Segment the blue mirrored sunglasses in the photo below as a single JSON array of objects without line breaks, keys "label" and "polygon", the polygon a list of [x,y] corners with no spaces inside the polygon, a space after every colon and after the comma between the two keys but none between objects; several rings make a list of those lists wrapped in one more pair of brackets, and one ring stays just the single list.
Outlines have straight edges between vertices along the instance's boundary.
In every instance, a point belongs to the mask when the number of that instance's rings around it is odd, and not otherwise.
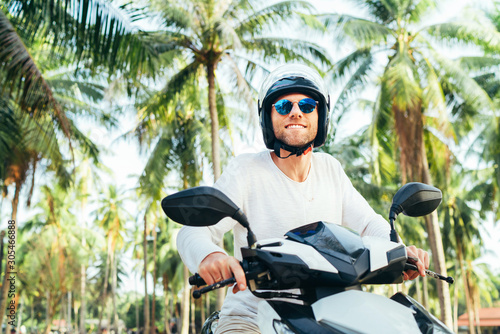
[{"label": "blue mirrored sunglasses", "polygon": [[[272,105],[278,113],[282,115],[286,115],[290,113],[293,107],[294,102],[291,101],[286,99],[281,99],[274,104]],[[318,102],[311,98],[305,98],[299,101],[298,100],[298,104],[299,108],[302,112],[307,114],[312,112],[315,109]]]}]

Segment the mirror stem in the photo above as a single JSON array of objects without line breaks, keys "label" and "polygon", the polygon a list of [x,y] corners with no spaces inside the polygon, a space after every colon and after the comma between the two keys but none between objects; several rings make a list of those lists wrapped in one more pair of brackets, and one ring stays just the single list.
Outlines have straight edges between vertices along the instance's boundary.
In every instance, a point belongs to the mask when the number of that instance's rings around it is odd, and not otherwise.
[{"label": "mirror stem", "polygon": [[248,232],[247,235],[248,246],[250,247],[254,244],[255,244],[257,240],[256,237],[253,232],[250,228],[247,217],[246,216],[241,209],[238,209],[232,217],[234,219],[239,222],[242,226],[246,228]]},{"label": "mirror stem", "polygon": [[401,213],[403,209],[400,205],[394,204],[393,204],[390,209],[389,217],[390,229],[391,227],[390,236],[390,241],[395,242],[399,242],[399,238],[397,233],[395,229],[394,221],[396,220],[397,215]]},{"label": "mirror stem", "polygon": [[399,238],[397,233],[395,229],[394,228],[393,222],[391,225],[390,237],[390,241],[398,243],[399,242]]},{"label": "mirror stem", "polygon": [[251,227],[247,227],[248,231],[247,238],[249,248],[250,247],[255,244],[257,240],[256,237],[253,232],[250,228]]}]

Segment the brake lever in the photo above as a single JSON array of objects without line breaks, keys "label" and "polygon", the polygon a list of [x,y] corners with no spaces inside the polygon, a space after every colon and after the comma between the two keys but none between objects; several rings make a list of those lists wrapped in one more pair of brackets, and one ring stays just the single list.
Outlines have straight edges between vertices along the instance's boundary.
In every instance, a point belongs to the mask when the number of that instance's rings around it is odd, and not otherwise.
[{"label": "brake lever", "polygon": [[227,279],[202,288],[197,290],[194,290],[192,294],[193,298],[197,299],[201,297],[202,294],[215,290],[228,285],[233,284],[237,281],[236,280],[233,276],[232,278]]},{"label": "brake lever", "polygon": [[[447,283],[452,284],[454,283],[454,278],[450,276],[446,277],[427,269],[425,271],[426,275],[427,275],[434,278],[446,281]],[[416,265],[406,262],[408,263],[405,263],[404,271],[410,270],[417,271],[418,271],[418,267]],[[417,258],[409,257],[409,259],[414,261],[418,260]]]}]

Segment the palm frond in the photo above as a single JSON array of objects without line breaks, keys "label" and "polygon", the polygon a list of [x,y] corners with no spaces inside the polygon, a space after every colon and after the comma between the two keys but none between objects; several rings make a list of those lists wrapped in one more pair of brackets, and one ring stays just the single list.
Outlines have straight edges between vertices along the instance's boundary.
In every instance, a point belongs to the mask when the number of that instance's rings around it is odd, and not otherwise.
[{"label": "palm frond", "polygon": [[154,95],[145,105],[147,105],[146,113],[148,114],[154,113],[158,119],[168,122],[172,119],[173,112],[177,104],[177,96],[183,92],[190,89],[197,85],[196,83],[201,66],[201,64],[196,59],[182,69],[170,78],[166,85],[160,93]]},{"label": "palm frond", "polygon": [[469,57],[460,57],[459,62],[460,66],[470,71],[485,71],[492,72],[496,70],[500,67],[500,58],[495,57],[481,56],[473,56]]},{"label": "palm frond", "polygon": [[372,150],[371,154],[372,160],[371,167],[371,171],[373,182],[378,185],[384,184],[389,181],[390,183],[394,178],[397,170],[394,157],[395,146],[394,125],[394,119],[392,113],[392,105],[390,88],[388,86],[385,75],[383,76],[379,91],[373,108],[373,119],[368,131]]},{"label": "palm frond", "polygon": [[434,10],[437,6],[436,0],[422,0],[418,1],[412,1],[410,7],[409,5],[407,9],[407,13],[409,16],[409,21],[412,22],[416,23],[420,21],[424,18],[425,15],[429,13],[429,11]]},{"label": "palm frond", "polygon": [[448,114],[446,107],[446,99],[437,73],[436,72],[429,59],[425,58],[420,67],[425,73],[426,84],[423,90],[422,99],[423,104],[426,109],[426,115],[428,116],[432,115],[436,120],[436,129],[447,137],[454,137],[453,129],[450,125]]},{"label": "palm frond", "polygon": [[33,0],[7,0],[6,5],[13,17],[17,27],[24,29],[24,34],[31,39],[40,39],[49,41],[53,49],[62,48],[69,49],[68,54],[75,59],[80,61],[89,56],[93,60],[89,65],[94,68],[100,65],[110,66],[111,71],[115,68],[123,69],[123,64],[119,64],[117,49],[133,49],[134,45],[138,46],[143,43],[138,38],[140,29],[133,23],[144,18],[143,10],[132,8],[128,3],[117,8],[108,1],[100,0]]},{"label": "palm frond", "polygon": [[243,44],[246,49],[252,52],[260,53],[263,59],[275,59],[287,62],[295,60],[299,60],[310,66],[317,68],[315,60],[327,66],[330,66],[331,62],[325,49],[317,44],[305,40],[289,38],[275,37],[260,37],[244,41]]},{"label": "palm frond", "polygon": [[[234,28],[240,36],[250,35],[251,36],[255,36],[262,33],[267,28],[271,25],[283,22],[290,22],[293,16],[295,16],[296,11],[300,12],[303,11],[309,12],[312,8],[311,4],[306,1],[299,1],[292,0],[288,1],[283,1],[271,4],[271,5],[252,11],[245,17],[242,19],[235,16],[235,22],[236,24]],[[226,12],[229,14],[235,15],[233,12]]]},{"label": "palm frond", "polygon": [[350,38],[355,44],[358,49],[363,48],[368,48],[374,45],[385,44],[390,36],[391,36],[395,33],[390,28],[380,23],[369,20],[348,15],[327,14],[319,16],[319,17],[328,29],[331,25],[335,29],[339,29],[339,32],[342,32],[341,36]]},{"label": "palm frond", "polygon": [[450,86],[453,87],[457,94],[468,104],[478,111],[485,110],[489,110],[493,109],[492,101],[491,100],[483,89],[479,86],[477,82],[466,73],[460,65],[459,61],[450,60],[442,56],[437,51],[431,51],[433,59],[436,61],[436,65],[442,73],[440,74],[443,81],[447,81]]},{"label": "palm frond", "polygon": [[14,105],[13,105],[8,97],[4,95],[0,95],[0,161],[3,161],[0,164],[0,179],[2,182],[5,178],[6,167],[5,163],[10,155],[15,144],[21,141],[21,135],[19,127],[15,117]]},{"label": "palm frond", "polygon": [[356,70],[351,74],[347,83],[343,87],[335,103],[332,108],[332,111],[341,110],[343,112],[349,100],[349,98],[361,85],[366,84],[368,75],[374,61],[371,53],[363,50],[356,50],[338,63],[338,67],[334,67],[335,70],[334,75],[338,74],[341,76],[345,75],[347,70],[352,66],[357,66]]},{"label": "palm frond", "polygon": [[497,28],[483,12],[476,11],[468,8],[466,17],[462,19],[458,19],[451,22],[442,23],[433,25],[426,28],[426,31],[433,36],[437,37],[441,41],[447,41],[456,45],[456,41],[460,41],[466,44],[471,44],[481,46],[487,51],[496,52],[500,49],[500,33]]},{"label": "palm frond", "polygon": [[397,16],[398,4],[396,1],[378,0],[353,0],[353,3],[357,3],[358,7],[366,8],[371,15],[378,22],[383,24],[387,24],[393,21]]},{"label": "palm frond", "polygon": [[387,66],[384,76],[390,89],[390,93],[394,103],[400,110],[412,109],[420,103],[422,96],[422,92],[419,83],[418,73],[415,64],[406,52],[398,52]]},{"label": "palm frond", "polygon": [[0,71],[4,74],[0,84],[4,92],[9,95],[15,95],[17,102],[23,111],[30,115],[36,117],[45,112],[53,113],[54,117],[58,120],[64,133],[69,137],[69,130],[66,117],[60,106],[54,97],[51,88],[45,80],[40,70],[14,29],[6,15],[0,9],[0,60]]},{"label": "palm frond", "polygon": [[92,159],[95,163],[99,163],[99,158],[98,160],[100,150],[96,144],[79,130],[75,123],[71,121],[70,124],[71,125],[72,137],[76,144],[75,148],[79,151],[86,157]]},{"label": "palm frond", "polygon": [[179,3],[168,1],[152,1],[152,9],[162,14],[159,15],[163,18],[164,25],[170,29],[177,31],[186,31],[192,28],[193,22],[194,24],[193,12],[190,7],[188,2],[177,2]]},{"label": "palm frond", "polygon": [[156,144],[149,157],[143,172],[139,179],[139,182],[141,186],[141,192],[149,196],[156,198],[160,198],[161,192],[164,187],[165,178],[173,168],[171,159],[172,155],[171,152],[174,145],[172,141],[173,138],[166,133],[164,133],[159,139]]},{"label": "palm frond", "polygon": [[[225,58],[227,58],[232,69],[232,73],[233,73],[236,79],[235,81],[238,92],[245,100],[250,110],[255,109],[255,104],[254,97],[252,94],[252,88],[251,84],[241,72],[237,65],[236,61],[229,55],[226,55]],[[250,113],[253,114],[255,113]]]}]

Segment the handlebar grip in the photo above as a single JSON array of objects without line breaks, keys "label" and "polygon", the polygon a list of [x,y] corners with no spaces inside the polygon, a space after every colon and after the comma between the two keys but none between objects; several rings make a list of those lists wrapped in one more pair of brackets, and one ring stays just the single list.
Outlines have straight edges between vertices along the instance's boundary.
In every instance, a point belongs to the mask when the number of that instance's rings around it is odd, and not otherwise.
[{"label": "handlebar grip", "polygon": [[201,276],[197,273],[193,274],[195,275],[189,277],[189,284],[192,286],[196,286],[198,287],[206,285],[206,283]]},{"label": "handlebar grip", "polygon": [[[436,273],[427,269],[425,271],[427,275],[434,278],[446,281],[447,283],[452,284],[454,283],[454,278],[450,276],[446,277]],[[416,265],[408,263],[406,263],[404,269],[404,271],[411,270],[418,271],[418,269]]]}]

